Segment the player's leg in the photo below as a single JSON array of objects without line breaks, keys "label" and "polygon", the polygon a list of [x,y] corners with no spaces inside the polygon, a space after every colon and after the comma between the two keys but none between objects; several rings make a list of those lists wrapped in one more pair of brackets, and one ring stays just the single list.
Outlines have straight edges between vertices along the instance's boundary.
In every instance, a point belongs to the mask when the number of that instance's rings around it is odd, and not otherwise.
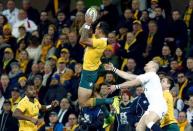
[{"label": "player's leg", "polygon": [[144,114],[141,118],[137,125],[136,130],[137,131],[145,131],[146,129],[146,125],[145,121],[146,117],[146,114]]},{"label": "player's leg", "polygon": [[148,128],[153,130],[160,131],[161,131],[161,128],[159,127],[160,126],[155,123],[160,120],[160,116],[156,113],[152,111],[150,111],[147,115],[145,119],[145,123]]},{"label": "player's leg", "polygon": [[119,99],[118,97],[110,98],[91,98],[91,97],[93,90],[93,86],[95,83],[98,77],[98,70],[94,71],[87,71],[83,70],[81,75],[80,86],[78,90],[78,97],[79,103],[81,107],[90,107],[99,106],[105,104],[112,104],[115,109],[116,109],[117,113],[119,113],[120,112],[119,107]]}]

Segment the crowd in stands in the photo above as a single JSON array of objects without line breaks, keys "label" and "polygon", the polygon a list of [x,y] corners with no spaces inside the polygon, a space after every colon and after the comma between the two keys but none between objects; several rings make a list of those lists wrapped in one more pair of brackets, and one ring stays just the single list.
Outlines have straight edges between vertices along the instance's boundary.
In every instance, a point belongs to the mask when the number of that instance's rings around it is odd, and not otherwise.
[{"label": "crowd in stands", "polygon": [[[99,107],[80,111],[77,98],[78,88],[81,75],[84,52],[84,48],[79,42],[80,35],[79,31],[85,21],[85,13],[88,7],[85,6],[84,0],[77,0],[75,5],[71,10],[70,5],[70,0],[49,0],[48,4],[45,9],[39,11],[30,5],[33,0],[21,0],[21,8],[16,7],[15,0],[7,0],[7,3],[0,2],[0,114],[0,130],[5,131],[17,131],[19,127],[17,119],[11,115],[15,110],[19,102],[25,95],[25,89],[29,81],[34,83],[37,91],[37,97],[41,105],[50,105],[54,100],[58,100],[60,103],[58,107],[46,112],[41,112],[39,117],[44,119],[45,125],[40,128],[41,131],[54,128],[54,131],[60,131],[63,126],[69,131],[80,130],[115,130],[119,131],[130,130],[134,130],[137,123],[144,112],[147,108],[148,102],[143,93],[143,88],[139,87],[135,89],[117,91],[112,94],[108,94],[108,85],[123,83],[123,80],[110,71],[102,71],[99,78],[96,83],[95,90],[102,97],[111,97],[117,95],[122,95],[121,112],[112,126],[105,129],[102,128],[104,117]],[[102,63],[111,63],[117,68],[133,74],[140,74],[144,72],[143,68],[145,64],[152,59],[160,64],[160,68],[158,73],[161,79],[165,75],[173,77],[175,84],[171,91],[174,102],[175,116],[181,131],[185,131],[189,127],[193,126],[193,0],[189,0],[187,7],[183,13],[178,10],[172,9],[169,0],[121,0],[118,7],[113,0],[101,0],[101,5],[97,6],[100,16],[92,28],[94,29],[97,22],[104,21],[108,23],[111,29],[107,36],[108,40],[108,44],[101,59]],[[113,113],[113,109],[109,105],[109,110]]]}]

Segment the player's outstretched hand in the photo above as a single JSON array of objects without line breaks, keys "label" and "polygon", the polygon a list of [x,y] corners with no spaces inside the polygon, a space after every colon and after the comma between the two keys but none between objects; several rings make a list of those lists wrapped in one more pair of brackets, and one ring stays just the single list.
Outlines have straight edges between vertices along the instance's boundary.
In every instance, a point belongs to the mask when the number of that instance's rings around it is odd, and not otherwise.
[{"label": "player's outstretched hand", "polygon": [[114,67],[112,63],[107,63],[109,64],[104,64],[104,66],[105,70],[112,71]]},{"label": "player's outstretched hand", "polygon": [[109,88],[109,93],[111,94],[116,90],[115,85],[111,85],[107,88]]},{"label": "player's outstretched hand", "polygon": [[51,105],[52,107],[56,107],[59,106],[59,101],[55,100],[53,101],[52,101]]}]

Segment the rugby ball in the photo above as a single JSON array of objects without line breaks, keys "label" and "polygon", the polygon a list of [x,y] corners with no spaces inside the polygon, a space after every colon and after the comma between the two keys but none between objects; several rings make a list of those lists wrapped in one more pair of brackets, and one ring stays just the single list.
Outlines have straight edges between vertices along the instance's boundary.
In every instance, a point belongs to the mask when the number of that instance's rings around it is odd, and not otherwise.
[{"label": "rugby ball", "polygon": [[98,16],[98,12],[96,8],[92,7],[91,7],[86,11],[85,16],[87,16],[92,17],[92,21],[95,22],[97,20]]}]

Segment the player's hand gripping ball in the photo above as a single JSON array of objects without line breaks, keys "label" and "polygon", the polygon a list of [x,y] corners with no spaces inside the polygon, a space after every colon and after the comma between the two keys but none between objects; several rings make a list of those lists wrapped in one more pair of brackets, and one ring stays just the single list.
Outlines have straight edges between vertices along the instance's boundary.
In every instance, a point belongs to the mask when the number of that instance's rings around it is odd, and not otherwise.
[{"label": "player's hand gripping ball", "polygon": [[86,17],[88,17],[92,18],[92,22],[95,22],[97,20],[98,16],[98,12],[96,8],[95,7],[91,7],[86,11],[85,16]]}]

